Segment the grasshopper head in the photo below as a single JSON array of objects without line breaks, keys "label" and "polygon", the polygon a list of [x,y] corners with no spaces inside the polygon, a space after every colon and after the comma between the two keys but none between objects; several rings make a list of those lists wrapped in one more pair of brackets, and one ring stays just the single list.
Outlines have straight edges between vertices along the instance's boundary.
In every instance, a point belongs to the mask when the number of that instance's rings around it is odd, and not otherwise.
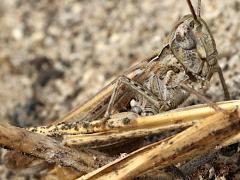
[{"label": "grasshopper head", "polygon": [[185,15],[178,23],[172,32],[169,44],[172,51],[174,55],[183,66],[187,72],[189,72],[195,75],[207,76],[209,72],[209,67],[216,65],[216,60],[217,52],[215,42],[209,29],[205,22],[200,16],[196,16],[194,11],[194,15]]}]

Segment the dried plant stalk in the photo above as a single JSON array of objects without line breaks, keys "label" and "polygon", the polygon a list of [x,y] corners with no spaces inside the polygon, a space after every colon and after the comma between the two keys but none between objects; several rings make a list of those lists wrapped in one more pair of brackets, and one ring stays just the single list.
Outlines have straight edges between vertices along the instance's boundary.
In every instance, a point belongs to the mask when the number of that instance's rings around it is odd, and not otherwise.
[{"label": "dried plant stalk", "polygon": [[[18,151],[11,151],[7,153],[6,153],[4,157],[4,165],[9,169],[10,169],[18,174],[30,175],[39,173],[40,172],[51,167],[51,165],[45,161],[41,159],[37,158],[33,156],[21,153]],[[21,155],[21,156],[19,155],[20,153]]]},{"label": "dried plant stalk", "polygon": [[55,166],[52,170],[47,173],[42,179],[45,180],[50,180],[48,179],[56,180],[60,179],[61,180],[73,180],[82,175],[84,174],[82,172],[76,171],[71,168],[64,167],[60,166]]},{"label": "dried plant stalk", "polygon": [[142,137],[150,135],[157,134],[165,130],[175,129],[179,128],[180,129],[185,128],[191,125],[195,122],[191,122],[189,123],[182,123],[178,125],[163,127],[156,128],[142,129],[122,131],[116,131],[99,133],[87,134],[67,135],[63,135],[63,144],[68,145],[66,146],[71,146],[75,145],[82,146],[86,145],[95,148],[97,148],[105,146],[111,146],[112,143],[121,142],[136,138]]},{"label": "dried plant stalk", "polygon": [[[125,113],[116,115],[106,123],[104,127],[100,125],[101,121],[92,122],[89,126],[80,128],[81,129],[88,128],[88,134],[83,134],[87,131],[80,131],[79,134],[70,134],[74,131],[69,131],[70,135],[63,135],[63,143],[69,146],[74,145],[83,145],[98,146],[104,144],[111,144],[111,142],[121,140],[126,140],[132,138],[140,137],[155,134],[165,130],[168,130],[189,127],[197,122],[202,120],[206,117],[211,115],[216,112],[212,108],[205,105],[196,105],[198,106],[193,106],[176,110],[174,111],[170,111],[160,114],[152,116],[142,117],[138,117],[131,115]],[[219,107],[227,111],[233,111],[236,107],[240,105],[240,101],[230,101],[228,102],[224,102],[218,103]],[[128,117],[129,121],[127,124],[122,121],[126,121],[126,117]],[[133,117],[130,119],[130,115]],[[93,132],[99,132],[97,133],[91,133]]]},{"label": "dried plant stalk", "polygon": [[78,179],[80,180],[87,179],[128,179],[132,178],[157,166],[164,167],[171,164],[179,162],[184,161],[194,156],[200,155],[205,153],[213,149],[224,141],[228,139],[237,133],[240,129],[240,113],[239,109],[231,113],[218,112],[213,115],[208,117],[203,121],[197,123],[186,130],[178,134],[172,138],[159,142],[152,144],[134,152],[123,158],[117,160],[112,163],[102,167]]},{"label": "dried plant stalk", "polygon": [[56,163],[63,166],[70,167],[77,170],[85,173],[90,171],[94,168],[98,167],[103,164],[99,165],[94,157],[89,155],[85,152],[75,150],[64,146],[60,144],[60,142],[49,137],[44,136],[39,134],[32,133],[20,128],[14,127],[8,124],[0,124],[0,146],[5,148],[17,150],[21,152],[26,153],[45,160],[50,163]]},{"label": "dried plant stalk", "polygon": [[[191,122],[195,121],[196,122],[200,120],[216,113],[216,112],[211,106],[210,108],[208,104],[200,104],[202,105],[189,106],[191,107],[184,108],[180,108],[172,111],[168,111],[163,113],[152,116],[140,117],[136,119],[136,124],[140,127],[150,128],[151,127],[166,126],[170,125],[171,126],[175,124]],[[218,106],[222,109],[226,111],[230,111],[230,112],[236,109],[236,107],[240,105],[240,100],[235,100],[231,101],[225,101],[217,103]]]},{"label": "dried plant stalk", "polygon": [[222,146],[226,146],[236,143],[240,142],[240,133],[238,133],[232,137],[221,144]]},{"label": "dried plant stalk", "polygon": [[[201,104],[203,105],[198,105],[166,112],[152,116],[140,117],[134,113],[128,112],[123,113],[115,114],[105,123],[104,119],[96,120],[92,122],[84,122],[66,123],[62,123],[57,125],[47,126],[43,126],[35,128],[29,128],[30,131],[36,132],[42,134],[53,135],[51,136],[58,135],[66,135],[98,133],[99,132],[110,132],[130,131],[134,129],[148,129],[152,128],[154,129],[158,128],[164,130],[176,128],[184,126],[188,126],[199,120],[211,115],[215,113],[214,109],[208,106],[208,104]],[[232,111],[235,107],[240,105],[239,99],[234,101],[229,101],[216,103],[219,107],[227,111]]]}]

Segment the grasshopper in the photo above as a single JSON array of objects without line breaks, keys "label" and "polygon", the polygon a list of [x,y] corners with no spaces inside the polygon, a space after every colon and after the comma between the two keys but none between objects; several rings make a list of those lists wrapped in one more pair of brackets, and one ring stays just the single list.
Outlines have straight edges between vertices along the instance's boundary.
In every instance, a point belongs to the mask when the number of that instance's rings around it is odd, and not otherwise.
[{"label": "grasshopper", "polygon": [[229,100],[230,96],[224,79],[222,71],[218,63],[218,53],[216,47],[215,41],[206,22],[200,17],[201,7],[201,0],[198,0],[198,10],[196,14],[190,0],[186,0],[190,10],[191,14],[185,16],[178,21],[170,34],[168,43],[162,49],[158,54],[148,59],[142,61],[130,68],[101,91],[95,96],[83,105],[75,109],[59,121],[52,125],[33,128],[29,128],[29,130],[50,135],[57,134],[61,135],[71,130],[77,133],[77,125],[89,122],[103,117],[107,120],[113,114],[118,111],[131,111],[142,116],[155,114],[174,109],[187,100],[190,95],[194,91],[193,87],[199,89],[205,89],[209,87],[210,81],[214,73],[218,74],[224,92],[225,100]]}]

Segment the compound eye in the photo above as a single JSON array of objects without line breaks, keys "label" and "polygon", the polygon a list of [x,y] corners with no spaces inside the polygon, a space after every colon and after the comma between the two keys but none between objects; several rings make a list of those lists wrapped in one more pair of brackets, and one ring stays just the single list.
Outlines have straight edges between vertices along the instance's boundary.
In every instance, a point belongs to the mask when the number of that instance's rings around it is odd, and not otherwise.
[{"label": "compound eye", "polygon": [[192,30],[194,27],[194,21],[191,21],[189,25]]}]

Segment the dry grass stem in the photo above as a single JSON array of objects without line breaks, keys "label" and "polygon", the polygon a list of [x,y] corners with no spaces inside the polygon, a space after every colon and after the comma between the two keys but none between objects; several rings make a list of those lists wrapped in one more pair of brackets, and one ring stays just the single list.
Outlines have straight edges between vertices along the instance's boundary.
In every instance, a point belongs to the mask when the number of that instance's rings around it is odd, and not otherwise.
[{"label": "dry grass stem", "polygon": [[55,163],[64,166],[73,168],[82,172],[88,172],[99,166],[96,162],[95,157],[91,156],[84,152],[78,151],[64,146],[60,144],[60,142],[48,137],[42,135],[29,132],[21,128],[14,127],[8,124],[0,124],[0,145],[5,148],[17,150],[24,153],[43,159],[50,163]]},{"label": "dry grass stem", "polygon": [[[77,133],[72,131],[68,131],[69,134],[63,136],[63,143],[69,146],[74,145],[86,145],[96,146],[101,145],[105,143],[108,144],[114,141],[121,140],[126,140],[132,138],[141,137],[158,133],[162,131],[167,130],[189,127],[197,122],[202,120],[206,117],[211,115],[216,112],[211,108],[206,105],[198,105],[196,106],[189,107],[167,112],[152,116],[142,117],[137,117],[136,116],[134,120],[134,115],[125,113],[116,115],[106,123],[105,127],[100,125],[102,120],[95,121],[91,123],[87,126],[88,130],[83,126],[78,128],[80,131]],[[236,107],[240,105],[240,101],[230,101],[228,102],[222,102],[218,103],[219,107],[227,111],[233,111]],[[130,119],[126,124],[126,118]],[[86,131],[89,134],[85,134]]]},{"label": "dry grass stem", "polygon": [[[87,127],[85,123],[76,123],[77,127],[72,131],[64,130],[63,143],[69,146],[76,145],[97,147],[105,144],[109,144],[124,140],[126,141],[132,138],[150,135],[166,130],[184,128],[188,128],[176,135],[142,148],[128,155],[124,158],[119,159],[94,171],[91,171],[109,162],[113,158],[102,156],[101,154],[87,153],[83,150],[76,150],[73,148],[64,147],[60,142],[49,137],[27,131],[23,129],[4,124],[0,125],[0,144],[5,147],[23,152],[45,160],[50,163],[54,163],[72,168],[82,173],[89,173],[81,179],[93,179],[98,178],[107,179],[111,178],[118,179],[123,179],[130,178],[158,167],[165,167],[172,164],[185,161],[192,157],[203,154],[213,149],[217,146],[220,147],[239,141],[240,135],[236,135],[239,129],[239,115],[235,108],[240,105],[240,101],[236,101],[220,102],[216,104],[223,110],[217,112],[206,104],[193,106],[174,110],[151,116],[142,117],[130,112],[115,114],[104,124],[102,124],[102,119],[87,123]],[[62,170],[58,168],[57,171],[52,171],[53,174]],[[63,172],[68,173],[72,171],[67,170]],[[76,176],[81,175],[76,172]]]},{"label": "dry grass stem", "polygon": [[[131,112],[127,112],[115,114],[105,123],[103,125],[104,119],[101,119],[90,122],[61,123],[55,126],[42,126],[40,130],[36,131],[37,133],[50,135],[54,136],[56,134],[64,135],[85,134],[104,132],[111,132],[129,131],[137,129],[143,129],[150,130],[152,127],[155,131],[156,128],[164,130],[171,129],[175,129],[177,128],[191,125],[200,120],[206,117],[215,113],[214,109],[208,106],[208,104],[201,104],[203,105],[198,105],[166,112],[151,116],[141,117]],[[228,101],[216,103],[220,108],[227,111],[233,111],[236,107],[240,105],[240,100],[235,100],[233,101]],[[30,131],[33,128],[29,128]]]},{"label": "dry grass stem", "polygon": [[208,117],[203,121],[197,123],[186,130],[169,139],[149,145],[128,155],[125,157],[117,160],[112,163],[102,167],[78,179],[129,179],[158,166],[163,167],[176,163],[187,160],[194,156],[201,155],[213,149],[224,141],[237,133],[240,129],[240,123],[239,110],[231,113],[218,112]]}]

